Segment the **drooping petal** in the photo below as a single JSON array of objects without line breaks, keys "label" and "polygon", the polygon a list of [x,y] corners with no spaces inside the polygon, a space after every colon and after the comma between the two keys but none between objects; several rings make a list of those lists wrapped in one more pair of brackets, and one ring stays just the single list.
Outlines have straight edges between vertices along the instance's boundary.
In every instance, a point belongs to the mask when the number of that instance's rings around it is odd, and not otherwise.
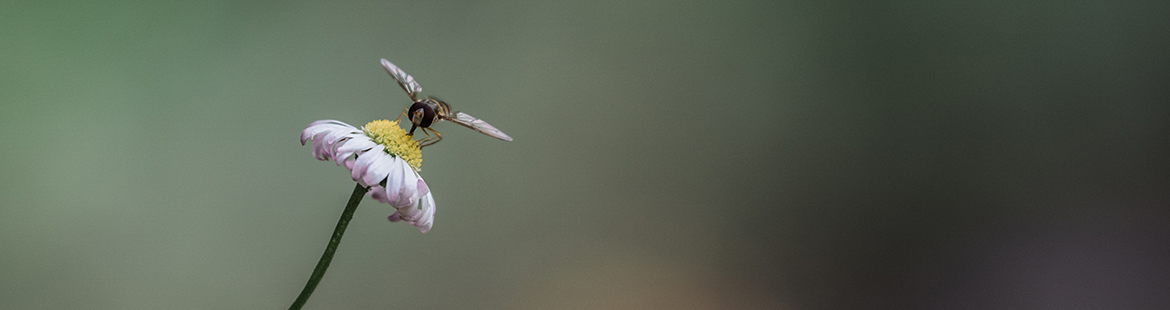
[{"label": "drooping petal", "polygon": [[417,209],[408,207],[404,208],[397,209],[397,213],[401,219],[410,223],[414,221],[418,215]]},{"label": "drooping petal", "polygon": [[422,178],[418,178],[417,183],[417,187],[419,194],[424,196],[429,194],[430,192],[429,187],[426,183]]},{"label": "drooping petal", "polygon": [[432,194],[428,193],[421,198],[420,206],[422,209],[422,213],[420,217],[410,224],[419,228],[420,232],[427,233],[432,228],[434,216],[436,209],[436,205]]},{"label": "drooping petal", "polygon": [[[417,208],[412,208],[414,211],[399,209],[389,216],[388,221],[393,222],[405,221],[410,225],[418,227],[421,233],[425,233],[429,232],[433,226],[434,216],[437,208],[432,194],[428,193],[420,198]],[[417,214],[414,218],[410,218],[404,215],[403,210]]]},{"label": "drooping petal", "polygon": [[348,130],[352,130],[357,128],[342,122],[334,120],[320,120],[312,123],[303,130],[300,139],[303,146],[308,139],[315,137],[318,134],[325,131]]},{"label": "drooping petal", "polygon": [[417,199],[408,205],[405,204],[400,206],[396,206],[396,208],[401,215],[403,219],[413,223],[419,219],[423,214],[420,203]]},{"label": "drooping petal", "polygon": [[[400,199],[401,188],[406,180],[400,177],[404,168],[401,164],[396,163],[391,166],[388,172],[388,178],[386,179],[385,194],[389,203],[393,205],[397,204]],[[397,162],[405,162],[400,159],[395,158]]]},{"label": "drooping petal", "polygon": [[318,134],[312,138],[313,142],[313,154],[316,159],[321,160],[327,160],[330,158],[331,154],[329,150],[329,145],[323,138],[331,132],[325,131]]},{"label": "drooping petal", "polygon": [[[326,160],[334,158],[334,145],[340,142],[344,142],[342,139],[349,137],[357,129],[347,125],[325,124],[320,124],[306,129],[302,134],[302,138],[308,137],[313,140],[313,156],[319,160]],[[306,139],[301,140],[306,142]]]},{"label": "drooping petal", "polygon": [[314,139],[313,144],[313,156],[318,160],[327,160],[329,155],[325,147],[324,143],[317,139]]},{"label": "drooping petal", "polygon": [[379,154],[386,154],[382,151],[383,147],[379,145],[369,151],[364,153],[358,157],[351,171],[351,178],[364,186],[379,185],[377,184],[369,184],[362,181],[364,175],[369,166],[376,160],[380,158]]},{"label": "drooping petal", "polygon": [[[397,175],[391,175],[390,178],[399,178],[402,183],[397,189],[399,191],[397,200],[391,200],[390,204],[398,208],[412,207],[416,205],[419,196],[417,186],[418,177],[405,161],[400,160],[399,163],[401,169],[397,171]],[[402,214],[405,216],[409,214]]]},{"label": "drooping petal", "polygon": [[371,186],[368,190],[372,198],[382,203],[387,203],[388,201],[386,198],[384,187],[380,186]]},{"label": "drooping petal", "polygon": [[341,165],[353,155],[362,153],[376,146],[377,144],[364,135],[355,135],[344,144],[336,145],[333,153],[333,157],[337,164]]},{"label": "drooping petal", "polygon": [[336,149],[336,145],[339,143],[343,143],[355,133],[360,133],[360,131],[356,132],[352,130],[338,130],[336,131],[332,131],[326,132],[324,136],[320,140],[324,143],[322,147],[329,154],[330,158],[332,158]]},{"label": "drooping petal", "polygon": [[382,180],[386,180],[388,174],[393,166],[393,161],[397,159],[384,152],[372,152],[377,154],[377,156],[367,168],[365,172],[361,177],[363,182],[371,185],[380,184]]}]

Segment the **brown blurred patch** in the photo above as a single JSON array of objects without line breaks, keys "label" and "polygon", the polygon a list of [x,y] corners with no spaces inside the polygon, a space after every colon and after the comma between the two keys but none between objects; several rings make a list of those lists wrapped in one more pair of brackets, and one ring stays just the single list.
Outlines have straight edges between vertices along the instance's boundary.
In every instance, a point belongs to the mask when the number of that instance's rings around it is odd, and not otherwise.
[{"label": "brown blurred patch", "polygon": [[720,278],[715,267],[708,264],[697,264],[650,253],[630,247],[607,245],[594,248],[575,258],[558,262],[540,272],[517,288],[515,295],[504,308],[519,309],[727,309],[731,308],[768,309],[779,309],[779,303],[771,298],[769,292],[741,283],[730,283]]}]

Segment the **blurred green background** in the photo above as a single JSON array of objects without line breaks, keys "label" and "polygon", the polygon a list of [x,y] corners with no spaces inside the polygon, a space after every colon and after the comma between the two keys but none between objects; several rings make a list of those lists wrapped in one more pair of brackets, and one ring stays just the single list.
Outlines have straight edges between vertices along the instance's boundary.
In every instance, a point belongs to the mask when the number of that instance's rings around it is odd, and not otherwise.
[{"label": "blurred green background", "polygon": [[496,2],[17,1],[0,4],[0,246],[0,309],[284,309],[291,303],[314,266],[353,185],[344,168],[314,160],[296,138],[312,120],[334,119],[357,125],[394,116],[410,102],[377,62],[386,57],[417,78],[425,91],[508,132],[516,142],[501,142],[449,123],[436,125],[446,139],[424,151],[423,173],[439,204],[432,232],[385,220],[393,209],[368,198],[359,208],[331,268],[305,309],[517,309],[1158,308],[1170,305],[1170,211],[1170,23],[1168,5],[1153,1],[941,2],[624,1],[562,2],[512,0]]}]

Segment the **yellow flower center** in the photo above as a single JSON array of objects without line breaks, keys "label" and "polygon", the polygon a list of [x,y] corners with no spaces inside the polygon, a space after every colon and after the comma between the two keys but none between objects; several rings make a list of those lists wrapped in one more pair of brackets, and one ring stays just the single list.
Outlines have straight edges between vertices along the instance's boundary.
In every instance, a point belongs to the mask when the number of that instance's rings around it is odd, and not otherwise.
[{"label": "yellow flower center", "polygon": [[404,160],[413,168],[417,171],[421,171],[421,150],[416,141],[401,128],[398,121],[378,120],[367,123],[362,129],[374,142],[384,146],[387,153],[395,156]]}]

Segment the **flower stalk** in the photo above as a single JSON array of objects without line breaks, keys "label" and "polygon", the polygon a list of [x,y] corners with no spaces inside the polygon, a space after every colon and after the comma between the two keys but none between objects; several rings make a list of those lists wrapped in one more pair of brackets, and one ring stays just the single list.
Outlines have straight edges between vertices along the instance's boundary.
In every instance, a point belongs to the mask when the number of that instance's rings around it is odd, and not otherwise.
[{"label": "flower stalk", "polygon": [[289,308],[291,310],[301,309],[315,289],[328,268],[345,231],[358,205],[368,189],[360,184],[356,184],[354,190],[334,230],[331,238],[324,252],[318,262],[305,286],[300,294]]}]

